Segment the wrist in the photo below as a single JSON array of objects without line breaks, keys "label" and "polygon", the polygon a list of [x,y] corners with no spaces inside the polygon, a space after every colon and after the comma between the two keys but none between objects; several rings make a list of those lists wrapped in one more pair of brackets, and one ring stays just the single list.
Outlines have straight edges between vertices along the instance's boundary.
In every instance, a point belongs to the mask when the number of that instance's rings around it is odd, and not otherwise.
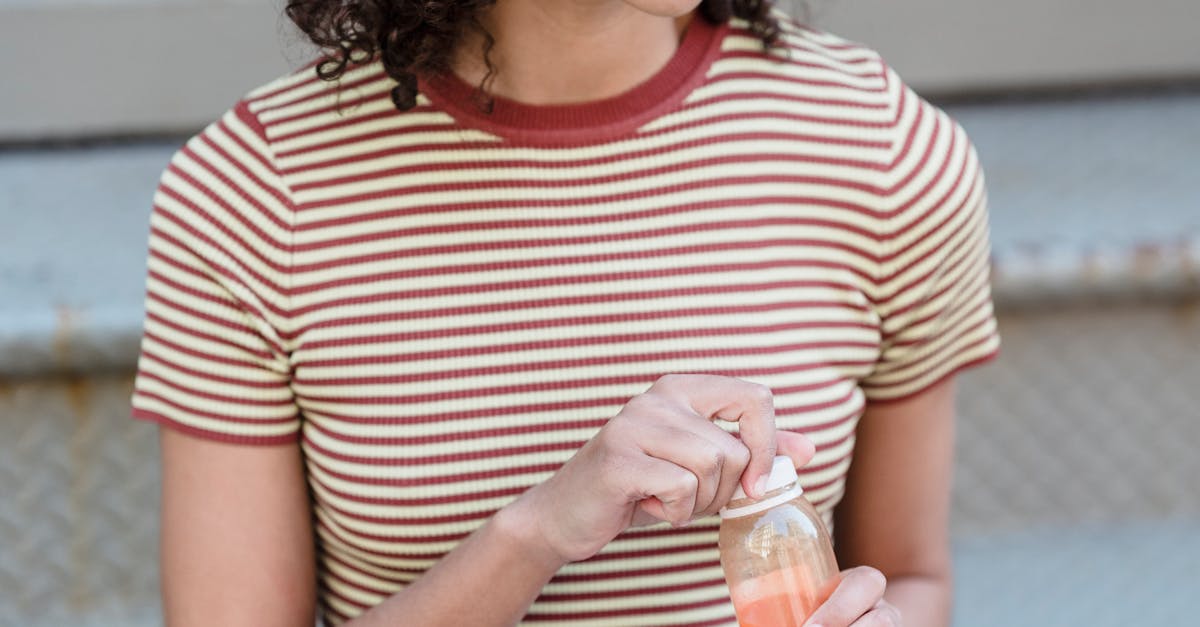
[{"label": "wrist", "polygon": [[497,512],[493,517],[489,526],[508,546],[515,547],[521,558],[529,564],[547,572],[551,576],[570,561],[555,549],[541,529],[541,518],[532,499],[526,494]]}]

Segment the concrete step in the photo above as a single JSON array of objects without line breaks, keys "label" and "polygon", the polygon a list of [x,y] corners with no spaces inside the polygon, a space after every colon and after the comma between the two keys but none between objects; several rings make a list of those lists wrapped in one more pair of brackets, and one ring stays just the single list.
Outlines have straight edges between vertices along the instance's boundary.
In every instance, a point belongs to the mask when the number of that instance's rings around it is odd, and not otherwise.
[{"label": "concrete step", "polygon": [[988,176],[994,249],[996,300],[1009,305],[1057,301],[1100,294],[1140,295],[1145,293],[1194,294],[1200,289],[1200,104],[1200,93],[1184,91],[1099,99],[1026,103],[1017,102],[948,107],[975,140]]},{"label": "concrete step", "polygon": [[1011,534],[958,539],[955,546],[956,591],[954,624],[958,627],[1007,627],[1029,625],[1064,627],[1123,627],[1127,625],[1159,626],[1193,624],[1196,620],[1190,606],[1200,583],[1195,567],[1200,556],[1200,525],[1194,520],[1169,520],[1132,524],[1031,529]]},{"label": "concrete step", "polygon": [[140,330],[149,211],[157,177],[181,140],[114,146],[11,150],[0,152],[0,232],[0,376],[55,371],[130,369],[135,359]]},{"label": "concrete step", "polygon": [[[1200,151],[1200,93],[1184,92],[1063,101],[995,103],[948,107],[974,137],[989,177],[994,246],[996,299],[1003,305],[1029,304],[1101,294],[1195,294],[1200,288],[1200,185],[1196,184]],[[0,375],[130,368],[135,357],[141,317],[147,216],[158,175],[183,138],[121,145],[12,149],[0,152],[0,310]]]}]

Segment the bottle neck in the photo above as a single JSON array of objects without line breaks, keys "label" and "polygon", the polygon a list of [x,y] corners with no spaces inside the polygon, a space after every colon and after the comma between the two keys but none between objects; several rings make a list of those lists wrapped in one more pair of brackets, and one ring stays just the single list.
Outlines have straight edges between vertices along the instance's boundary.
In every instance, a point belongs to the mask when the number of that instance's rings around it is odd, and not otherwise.
[{"label": "bottle neck", "polygon": [[[741,517],[761,512],[793,499],[804,493],[800,483],[796,482],[782,487],[775,491],[768,492],[761,500],[742,499],[732,503],[740,503],[736,506],[723,508],[719,512],[720,517],[724,519]],[[744,505],[740,504],[745,501]]]}]

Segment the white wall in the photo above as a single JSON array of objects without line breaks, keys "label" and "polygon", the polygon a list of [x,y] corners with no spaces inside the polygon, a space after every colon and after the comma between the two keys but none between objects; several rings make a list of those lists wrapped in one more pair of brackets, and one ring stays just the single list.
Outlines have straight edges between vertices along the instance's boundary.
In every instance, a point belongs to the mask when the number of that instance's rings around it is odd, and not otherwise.
[{"label": "white wall", "polygon": [[282,44],[296,39],[281,13],[282,0],[44,0],[33,6],[32,0],[6,0],[0,11],[0,139],[24,139],[53,136],[97,135],[192,130],[224,111],[244,92],[306,60],[296,45],[287,53]]},{"label": "white wall", "polygon": [[[193,130],[222,111],[245,91],[307,60],[308,55],[281,13],[282,0],[0,0],[0,140]],[[833,31],[874,46],[918,89],[941,93],[1157,79],[1200,78],[1200,2],[1180,0],[812,0],[818,22]]]},{"label": "white wall", "polygon": [[909,82],[924,90],[944,93],[1015,88],[1090,85],[1113,82],[1200,79],[1200,3],[1189,0],[825,0],[815,5],[822,24],[833,31],[873,45]]}]

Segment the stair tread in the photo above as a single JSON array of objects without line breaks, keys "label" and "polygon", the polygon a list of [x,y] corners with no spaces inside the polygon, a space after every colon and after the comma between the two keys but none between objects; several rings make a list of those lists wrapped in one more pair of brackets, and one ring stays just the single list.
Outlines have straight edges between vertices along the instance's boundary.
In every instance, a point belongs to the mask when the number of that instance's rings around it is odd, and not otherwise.
[{"label": "stair tread", "polygon": [[[966,127],[977,146],[988,177],[997,301],[1003,302],[1055,297],[1099,286],[1112,291],[1160,287],[1194,290],[1200,273],[1200,159],[1200,92],[1177,92],[1072,100],[955,105],[946,108]],[[104,333],[104,338],[93,337],[93,351],[127,360],[140,326],[148,212],[156,180],[182,138],[117,145],[11,149],[0,151],[0,257],[0,346],[21,343],[28,361],[30,352],[47,353],[46,343]]]}]

